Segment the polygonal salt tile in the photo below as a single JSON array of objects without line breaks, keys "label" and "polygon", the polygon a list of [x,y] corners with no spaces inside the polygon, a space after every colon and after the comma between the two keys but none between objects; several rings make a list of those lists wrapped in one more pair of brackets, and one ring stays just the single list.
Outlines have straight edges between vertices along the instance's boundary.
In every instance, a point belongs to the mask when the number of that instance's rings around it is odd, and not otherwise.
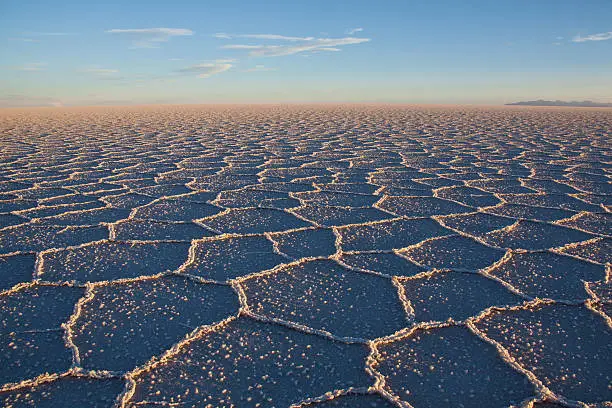
[{"label": "polygonal salt tile", "polygon": [[239,318],[210,332],[206,332],[181,346],[180,350],[150,370],[137,374],[135,391],[126,406],[135,408],[139,402],[164,403],[174,403],[187,406],[198,405],[207,406],[252,406],[287,407],[302,400],[322,395],[330,390],[369,386],[372,382],[364,370],[365,360],[369,351],[366,346],[359,344],[346,344],[307,334],[278,325],[263,323],[245,318]]},{"label": "polygonal salt tile", "polygon": [[519,219],[530,219],[542,221],[553,221],[575,216],[576,212],[561,209],[530,206],[504,203],[498,206],[483,209],[488,213]]},{"label": "polygonal salt tile", "polygon": [[319,184],[315,185],[321,190],[324,191],[330,191],[351,193],[368,194],[374,194],[380,187],[372,184],[366,183],[330,183],[326,184]]},{"label": "polygonal salt tile", "polygon": [[416,330],[406,337],[393,342],[377,345],[379,353],[376,370],[386,377],[385,388],[414,407],[438,407],[453,406],[480,408],[486,400],[485,405],[490,408],[516,406],[536,394],[535,388],[526,377],[503,361],[495,348],[477,337],[466,328],[461,326]]},{"label": "polygonal salt tile", "polygon": [[39,204],[34,200],[26,200],[18,199],[16,200],[0,200],[0,213],[4,213],[14,211],[19,211],[24,210],[35,207]]},{"label": "polygonal salt tile", "polygon": [[16,225],[17,225],[29,222],[30,221],[26,218],[11,214],[0,214],[0,229],[11,226]]},{"label": "polygonal salt tile", "polygon": [[168,276],[162,278],[142,280],[118,284],[109,284],[97,287],[93,291],[93,297],[82,305],[81,312],[73,327],[73,341],[80,351],[81,366],[86,369],[105,370],[125,372],[143,364],[153,356],[161,354],[189,333],[201,326],[216,323],[238,312],[239,303],[235,292],[228,286],[198,283],[188,278],[177,276]]},{"label": "polygonal salt tile", "polygon": [[308,229],[272,234],[271,237],[278,245],[279,250],[283,253],[295,259],[307,257],[324,257],[332,255],[336,252],[335,242],[336,237],[331,229],[325,229],[320,228],[316,229]]},{"label": "polygonal salt tile", "polygon": [[185,266],[183,272],[218,281],[226,281],[234,278],[269,269],[288,261],[286,258],[274,252],[273,243],[262,236],[247,236],[245,237],[223,237],[203,240],[195,242],[192,250],[193,256]]},{"label": "polygonal salt tile", "polygon": [[392,253],[354,253],[343,253],[339,259],[344,264],[350,267],[362,270],[376,272],[391,276],[412,276],[424,271],[425,269],[417,265],[402,257]]},{"label": "polygonal salt tile", "polygon": [[584,281],[593,281],[605,278],[605,267],[569,257],[548,252],[540,252],[518,253],[514,252],[493,268],[488,271],[488,273],[499,278],[508,283],[523,293],[533,297],[575,301],[585,300],[589,297],[584,287]]},{"label": "polygonal salt tile", "polygon": [[474,180],[469,182],[470,186],[476,187],[492,193],[510,194],[514,194],[533,193],[535,190],[526,187],[522,185],[518,179],[499,179],[492,178],[488,179]]},{"label": "polygonal salt tile", "polygon": [[568,195],[552,194],[519,194],[517,195],[503,195],[502,197],[506,202],[516,204],[543,207],[556,208],[575,211],[592,211],[597,212],[601,211],[601,207],[583,201]]},{"label": "polygonal salt tile", "polygon": [[158,185],[140,188],[139,188],[134,192],[141,194],[147,195],[160,198],[163,197],[179,195],[189,193],[194,191],[184,185],[180,184],[167,184],[165,185]]},{"label": "polygonal salt tile", "polygon": [[297,405],[301,408],[392,408],[396,406],[379,395],[373,394],[366,394],[362,395],[358,394],[349,394],[345,395],[337,396],[332,399],[320,402]]},{"label": "polygonal salt tile", "polygon": [[294,197],[312,204],[320,206],[332,206],[355,207],[370,207],[380,199],[379,196],[360,194],[353,194],[345,192],[319,191],[315,191],[311,192],[294,193]]},{"label": "polygonal salt tile", "polygon": [[100,199],[115,208],[130,209],[144,205],[149,203],[155,199],[154,197],[136,193],[127,193],[119,195],[105,196]]},{"label": "polygonal salt tile", "polygon": [[327,260],[316,260],[303,263],[296,263],[285,266],[270,274],[250,278],[242,283],[250,309],[257,314],[296,323],[344,337],[375,338],[390,334],[406,326],[407,322],[405,312],[397,295],[397,290],[389,279],[374,275],[347,270],[335,262]]},{"label": "polygonal salt tile", "polygon": [[119,378],[96,378],[64,376],[51,381],[0,393],[0,404],[6,407],[35,408],[80,407],[103,408],[112,407],[123,390],[126,382]]},{"label": "polygonal salt tile", "polygon": [[612,263],[612,239],[606,238],[599,238],[581,243],[571,244],[560,249],[560,252],[585,259],[604,264],[608,263]]},{"label": "polygonal salt tile", "polygon": [[236,208],[245,207],[251,207],[260,205],[264,201],[272,199],[280,199],[289,197],[288,193],[246,187],[238,190],[224,191],[220,192],[217,198],[216,202],[226,207]]},{"label": "polygonal salt tile", "polygon": [[382,250],[397,249],[409,246],[433,237],[453,234],[453,232],[441,226],[433,220],[429,219],[416,219],[412,220],[394,219],[395,220],[384,221],[361,225],[352,225],[345,227],[338,228],[338,231],[341,236],[341,248],[346,251]]},{"label": "polygonal salt tile", "polygon": [[55,217],[70,212],[102,208],[106,207],[104,203],[97,201],[88,202],[76,204],[54,205],[50,206],[44,205],[39,206],[23,211],[19,212],[19,215],[32,219],[37,218]]},{"label": "polygonal salt tile", "polygon": [[85,289],[65,286],[46,286],[36,285],[22,288],[15,292],[0,296],[0,354],[3,362],[0,366],[0,383],[18,382],[27,379],[33,378],[44,373],[64,372],[72,365],[72,351],[66,347],[63,337],[64,333],[61,324],[67,321],[72,314],[76,303],[85,293]]},{"label": "polygonal salt tile", "polygon": [[0,256],[0,291],[8,289],[22,282],[28,282],[32,280],[35,272],[35,268],[36,256],[32,254],[17,254],[19,255],[5,256]]},{"label": "polygonal salt tile", "polygon": [[63,247],[71,245],[78,245],[90,241],[94,241],[107,238],[109,233],[107,226],[81,227],[74,227],[68,228],[60,226],[56,226],[36,224],[23,224],[16,226],[6,228],[0,231],[0,254],[10,253],[19,251],[28,252],[34,252],[52,248]]},{"label": "polygonal salt tile", "polygon": [[217,215],[200,220],[202,224],[222,233],[235,233],[242,234],[272,232],[313,226],[312,225],[284,211],[265,208],[249,208],[247,209],[231,209]]},{"label": "polygonal salt tile", "polygon": [[189,221],[214,215],[219,213],[223,210],[216,206],[204,203],[199,203],[176,199],[161,199],[146,206],[140,207],[134,210],[133,217],[137,219],[145,219],[161,221]]},{"label": "polygonal salt tile", "polygon": [[401,254],[422,265],[433,268],[444,268],[466,270],[475,270],[487,267],[501,259],[504,255],[505,251],[485,246],[474,240],[463,236],[455,235],[444,237],[431,239],[417,245],[401,250]]},{"label": "polygonal salt tile", "polygon": [[120,240],[164,240],[187,241],[216,235],[201,226],[191,222],[161,222],[149,220],[139,220],[129,219],[131,220],[121,221],[114,225],[115,239]]},{"label": "polygonal salt tile", "polygon": [[74,281],[81,282],[102,281],[152,275],[162,272],[177,269],[188,258],[189,243],[159,242],[150,243],[142,242],[96,242],[86,245],[42,253],[42,265],[38,277],[45,281]]},{"label": "polygonal salt tile", "polygon": [[484,234],[488,232],[506,227],[516,222],[516,220],[495,215],[479,212],[476,212],[470,213],[455,215],[445,216],[439,219],[442,224],[446,226],[470,235],[477,235]]},{"label": "polygonal salt tile", "polygon": [[310,191],[314,190],[314,186],[310,183],[281,182],[264,182],[266,183],[261,183],[250,185],[246,188],[252,189],[269,191],[284,192],[286,193],[291,192],[297,192]]},{"label": "polygonal salt tile", "polygon": [[482,311],[492,306],[503,306],[519,304],[523,299],[511,292],[500,283],[478,274],[454,272],[437,272],[426,276],[405,279],[400,282],[405,290],[405,294],[413,309],[416,321],[444,321],[450,318],[458,321],[477,315]]},{"label": "polygonal salt tile", "polygon": [[101,223],[110,223],[127,218],[130,214],[130,210],[111,208],[102,208],[98,209],[90,209],[65,212],[59,215],[41,218],[40,222],[49,225],[78,226],[84,226],[97,225]]},{"label": "polygonal salt tile", "polygon": [[359,224],[393,218],[394,216],[374,208],[361,208],[339,207],[318,206],[306,205],[291,209],[292,212],[317,224],[323,227],[339,226],[351,224]]},{"label": "polygonal salt tile", "polygon": [[565,245],[565,244],[588,240],[595,236],[576,230],[560,226],[539,222],[521,220],[509,227],[491,232],[483,236],[484,240],[491,245],[505,248],[535,250],[551,248]]},{"label": "polygonal salt tile", "polygon": [[612,330],[601,317],[583,306],[574,306],[559,304],[552,305],[539,305],[529,309],[505,310],[495,311],[477,322],[476,326],[488,337],[500,343],[519,364],[533,373],[546,386],[557,394],[569,399],[589,403],[599,403],[612,400],[612,389],[610,385],[610,368],[612,364]]},{"label": "polygonal salt tile", "polygon": [[583,213],[571,219],[558,222],[559,225],[561,225],[572,228],[580,229],[591,233],[612,236],[612,214],[608,213]]},{"label": "polygonal salt tile", "polygon": [[473,207],[468,207],[451,201],[433,197],[403,197],[389,196],[377,206],[380,208],[402,216],[413,217],[424,217],[436,215],[445,215],[470,212],[474,211]]}]

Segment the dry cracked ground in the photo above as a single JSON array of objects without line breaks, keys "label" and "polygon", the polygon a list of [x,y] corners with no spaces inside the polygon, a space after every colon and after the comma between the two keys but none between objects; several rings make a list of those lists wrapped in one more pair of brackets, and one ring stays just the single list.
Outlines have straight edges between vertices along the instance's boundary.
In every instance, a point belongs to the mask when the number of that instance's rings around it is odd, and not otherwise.
[{"label": "dry cracked ground", "polygon": [[528,407],[603,407],[612,405],[611,137],[612,110],[401,107],[397,106],[191,107],[4,110],[0,115],[0,404],[7,407]]}]

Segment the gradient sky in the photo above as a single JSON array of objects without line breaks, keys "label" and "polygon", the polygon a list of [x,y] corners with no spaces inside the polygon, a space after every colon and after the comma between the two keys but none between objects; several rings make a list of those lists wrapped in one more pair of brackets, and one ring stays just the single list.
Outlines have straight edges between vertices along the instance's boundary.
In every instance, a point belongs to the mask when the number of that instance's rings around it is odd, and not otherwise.
[{"label": "gradient sky", "polygon": [[612,0],[416,1],[255,0],[191,1],[61,1],[3,0],[0,4],[0,106],[42,106],[157,103],[304,102],[500,103],[536,99],[590,100],[612,102]]}]

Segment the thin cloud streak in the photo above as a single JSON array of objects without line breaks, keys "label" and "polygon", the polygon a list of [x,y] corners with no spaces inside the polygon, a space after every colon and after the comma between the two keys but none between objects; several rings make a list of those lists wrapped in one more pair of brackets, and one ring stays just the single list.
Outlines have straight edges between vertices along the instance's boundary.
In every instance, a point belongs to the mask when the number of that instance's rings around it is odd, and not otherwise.
[{"label": "thin cloud streak", "polygon": [[608,32],[600,33],[588,35],[584,37],[580,36],[581,35],[575,36],[572,40],[573,42],[580,43],[590,41],[603,41],[612,39],[612,31]]},{"label": "thin cloud streak", "polygon": [[140,29],[112,29],[104,31],[110,34],[128,35],[134,38],[132,43],[134,48],[157,48],[159,43],[168,42],[172,37],[183,36],[191,36],[195,33],[190,29],[178,28],[144,28]]},{"label": "thin cloud streak", "polygon": [[371,40],[368,38],[346,37],[342,38],[324,38],[302,37],[290,37],[277,35],[263,34],[240,35],[241,39],[242,38],[272,39],[289,41],[298,44],[282,45],[273,45],[231,44],[225,45],[220,48],[225,49],[249,50],[249,55],[255,57],[266,57],[283,56],[307,52],[332,51],[336,52],[341,50],[341,46],[364,43]]},{"label": "thin cloud streak", "polygon": [[346,34],[351,35],[353,35],[364,30],[363,28],[359,27],[360,28],[355,28],[347,30],[346,33]]},{"label": "thin cloud streak", "polygon": [[196,74],[198,78],[208,78],[212,76],[226,71],[232,68],[233,64],[229,62],[231,60],[219,60],[209,63],[203,63],[194,65],[177,70],[176,72],[183,75]]}]

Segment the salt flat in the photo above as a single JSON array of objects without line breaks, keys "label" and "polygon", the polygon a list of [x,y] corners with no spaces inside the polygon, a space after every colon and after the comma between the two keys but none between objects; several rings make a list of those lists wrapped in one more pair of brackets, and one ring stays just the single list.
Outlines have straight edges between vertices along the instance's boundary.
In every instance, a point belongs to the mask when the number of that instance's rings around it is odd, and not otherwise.
[{"label": "salt flat", "polygon": [[0,406],[13,407],[477,407],[600,407],[612,405],[612,183],[612,110],[504,107],[330,106],[160,106],[114,108],[7,109],[0,112]]}]

